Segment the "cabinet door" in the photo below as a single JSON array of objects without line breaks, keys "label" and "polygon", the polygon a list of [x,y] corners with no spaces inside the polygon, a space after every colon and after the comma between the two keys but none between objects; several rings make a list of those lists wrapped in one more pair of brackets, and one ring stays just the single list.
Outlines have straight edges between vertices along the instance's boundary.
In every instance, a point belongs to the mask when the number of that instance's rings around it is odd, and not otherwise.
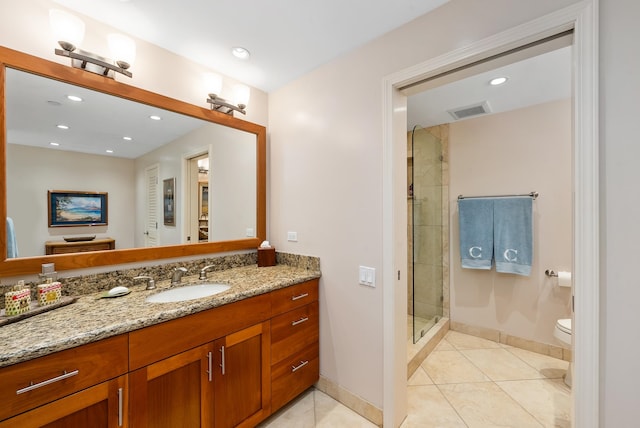
[{"label": "cabinet door", "polygon": [[128,428],[127,411],[127,376],[125,375],[117,378],[94,386],[39,407],[4,421],[0,422],[0,428],[18,427],[23,428],[82,428],[86,427],[97,428]]},{"label": "cabinet door", "polygon": [[130,373],[131,397],[131,428],[164,428],[187,427],[192,428],[213,426],[213,374],[211,370],[213,354],[213,348],[211,344],[207,344],[165,359]]},{"label": "cabinet door", "polygon": [[227,336],[215,342],[216,365],[215,374],[215,428],[244,427],[253,427],[270,413],[270,323],[266,321]]}]

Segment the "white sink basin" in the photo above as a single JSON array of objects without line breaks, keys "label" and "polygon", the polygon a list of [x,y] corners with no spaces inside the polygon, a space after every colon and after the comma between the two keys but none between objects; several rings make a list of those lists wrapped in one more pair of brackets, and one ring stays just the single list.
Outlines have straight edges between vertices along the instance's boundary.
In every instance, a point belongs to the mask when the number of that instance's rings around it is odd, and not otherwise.
[{"label": "white sink basin", "polygon": [[164,303],[186,301],[214,295],[228,290],[230,286],[226,284],[212,283],[206,283],[202,284],[198,284],[182,286],[157,293],[146,298],[146,301],[152,303]]}]

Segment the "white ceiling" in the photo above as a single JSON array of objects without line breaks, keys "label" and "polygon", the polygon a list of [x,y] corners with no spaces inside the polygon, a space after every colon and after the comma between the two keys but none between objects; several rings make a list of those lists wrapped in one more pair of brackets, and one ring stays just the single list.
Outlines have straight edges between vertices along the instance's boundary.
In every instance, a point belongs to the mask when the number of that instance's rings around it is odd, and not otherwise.
[{"label": "white ceiling", "polygon": [[[445,3],[447,0],[327,0],[319,2],[307,2],[299,0],[246,0],[241,3],[225,0],[53,0],[64,6],[195,61],[267,92],[272,91],[304,74]],[[437,84],[429,90],[412,91],[408,100],[408,131],[416,124],[425,127],[453,121],[447,110],[486,101],[494,113],[528,106],[571,96],[571,48],[563,48],[488,71],[466,73],[465,77],[446,84]],[[252,54],[249,61],[236,60],[230,53],[231,46],[245,46]],[[48,96],[41,90],[39,99],[31,99],[28,105],[45,108],[46,101],[57,99],[55,94]],[[121,144],[113,155],[134,158],[140,154]],[[499,87],[490,87],[487,80],[498,75],[509,76],[508,83]],[[112,147],[123,130],[101,132]],[[46,134],[52,128],[49,123],[40,125],[42,131],[39,141],[51,141],[54,136]],[[168,120],[162,124],[187,132],[191,125],[179,123],[171,126]],[[104,148],[85,147],[77,150],[92,153],[104,152]],[[148,127],[143,121],[139,121],[135,133]],[[161,139],[153,137],[142,137],[138,142]],[[20,135],[14,133],[14,143],[19,143]],[[87,119],[84,123],[95,124],[96,120]],[[37,116],[30,114],[31,126]],[[35,140],[25,134],[23,140]],[[73,144],[82,145],[82,138]],[[130,123],[131,133],[136,124]],[[125,115],[130,119],[136,115]]]},{"label": "white ceiling", "polygon": [[[454,122],[453,118],[449,111],[485,102],[489,105],[490,113],[499,113],[571,97],[572,93],[572,47],[568,46],[476,74],[409,96],[407,108],[407,127],[410,131],[414,125],[425,127]],[[507,82],[499,86],[490,86],[489,81],[495,77],[508,77]]]},{"label": "white ceiling", "polygon": [[[136,37],[167,49],[266,92],[272,91],[314,69],[422,15],[447,2],[449,0],[323,0],[319,1],[291,0],[109,0],[54,0],[55,2]],[[231,47],[242,46],[250,51],[252,57],[248,61],[239,60],[231,55]]]}]

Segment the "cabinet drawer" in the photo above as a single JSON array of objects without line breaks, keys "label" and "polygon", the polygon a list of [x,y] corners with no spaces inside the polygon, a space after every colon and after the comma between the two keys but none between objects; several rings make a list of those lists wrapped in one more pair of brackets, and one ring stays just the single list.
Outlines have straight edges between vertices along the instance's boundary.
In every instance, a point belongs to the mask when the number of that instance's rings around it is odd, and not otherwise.
[{"label": "cabinet drawer", "polygon": [[279,362],[283,359],[305,348],[319,340],[319,327],[318,302],[316,301],[305,306],[290,311],[271,320],[271,363],[274,364]]},{"label": "cabinet drawer", "polygon": [[271,292],[271,297],[272,315],[277,315],[318,300],[318,288],[319,280],[317,279],[306,282],[281,289]]},{"label": "cabinet drawer", "polygon": [[128,339],[126,334],[70,349],[0,369],[0,420],[4,419],[99,383],[126,373],[128,369],[127,355],[128,351]]},{"label": "cabinet drawer", "polygon": [[287,358],[272,367],[272,412],[274,412],[295,397],[314,384],[319,378],[319,347],[317,342],[305,349]]}]

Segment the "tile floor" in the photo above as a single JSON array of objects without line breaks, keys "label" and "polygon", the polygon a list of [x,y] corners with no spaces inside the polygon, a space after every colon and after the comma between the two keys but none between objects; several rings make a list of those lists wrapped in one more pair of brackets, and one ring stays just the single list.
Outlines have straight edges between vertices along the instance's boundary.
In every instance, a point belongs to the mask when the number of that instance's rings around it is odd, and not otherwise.
[{"label": "tile floor", "polygon": [[[528,351],[449,330],[446,336],[420,366],[408,382],[408,416],[400,428],[512,427],[516,428],[535,427],[570,427],[571,403],[571,391],[564,384],[562,378],[568,366],[567,362]],[[261,428],[370,427],[376,426],[318,390],[311,389],[262,424]]]}]

